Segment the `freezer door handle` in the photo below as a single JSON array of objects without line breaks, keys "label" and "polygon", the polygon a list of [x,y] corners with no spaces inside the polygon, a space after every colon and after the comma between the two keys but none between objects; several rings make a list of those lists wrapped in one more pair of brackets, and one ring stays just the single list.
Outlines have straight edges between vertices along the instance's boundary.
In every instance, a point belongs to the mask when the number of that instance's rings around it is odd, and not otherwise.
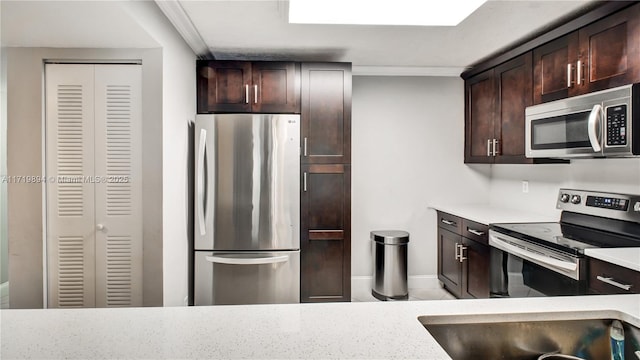
[{"label": "freezer door handle", "polygon": [[204,169],[207,164],[205,162],[206,136],[206,130],[201,128],[198,147],[198,162],[197,187],[197,216],[200,235],[203,236],[206,234],[206,225],[205,216],[206,198],[205,185],[206,187],[204,176]]},{"label": "freezer door handle", "polygon": [[229,257],[221,256],[206,256],[205,259],[209,262],[214,263],[234,265],[251,265],[272,264],[285,262],[289,260],[289,255],[282,255],[280,256],[268,257],[246,258]]}]

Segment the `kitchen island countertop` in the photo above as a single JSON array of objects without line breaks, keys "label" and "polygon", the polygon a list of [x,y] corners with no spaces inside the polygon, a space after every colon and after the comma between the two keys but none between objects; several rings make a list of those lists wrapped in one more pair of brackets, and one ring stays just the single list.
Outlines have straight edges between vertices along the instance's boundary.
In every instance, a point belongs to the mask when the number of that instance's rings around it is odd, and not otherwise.
[{"label": "kitchen island countertop", "polygon": [[527,317],[537,319],[542,312],[546,317],[582,316],[582,312],[607,311],[610,316],[619,316],[636,326],[640,326],[640,295],[617,295],[611,296],[555,297],[510,299],[460,300],[271,305],[141,308],[0,310],[1,347],[0,354],[3,359],[42,358],[52,359],[67,358],[95,359],[100,358],[180,358],[295,359],[361,359],[396,358],[429,359],[449,359],[447,354],[417,320],[420,315],[483,315],[503,320]]}]

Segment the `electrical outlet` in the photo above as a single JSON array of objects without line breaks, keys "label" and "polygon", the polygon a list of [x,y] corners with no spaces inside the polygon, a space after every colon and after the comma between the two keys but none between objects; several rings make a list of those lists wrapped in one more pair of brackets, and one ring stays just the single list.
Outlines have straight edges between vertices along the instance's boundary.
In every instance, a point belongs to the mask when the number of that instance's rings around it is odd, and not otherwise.
[{"label": "electrical outlet", "polygon": [[525,180],[526,181],[522,181],[522,192],[524,193],[528,193],[529,191],[529,182]]}]

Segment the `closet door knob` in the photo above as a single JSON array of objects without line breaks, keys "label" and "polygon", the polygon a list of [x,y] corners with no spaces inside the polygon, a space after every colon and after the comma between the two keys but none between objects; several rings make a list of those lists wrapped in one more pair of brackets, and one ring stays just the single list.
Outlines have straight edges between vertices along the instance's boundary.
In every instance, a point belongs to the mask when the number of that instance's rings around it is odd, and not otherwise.
[{"label": "closet door knob", "polygon": [[97,223],[96,228],[99,231],[103,231],[105,230],[105,226],[102,224],[98,224]]}]

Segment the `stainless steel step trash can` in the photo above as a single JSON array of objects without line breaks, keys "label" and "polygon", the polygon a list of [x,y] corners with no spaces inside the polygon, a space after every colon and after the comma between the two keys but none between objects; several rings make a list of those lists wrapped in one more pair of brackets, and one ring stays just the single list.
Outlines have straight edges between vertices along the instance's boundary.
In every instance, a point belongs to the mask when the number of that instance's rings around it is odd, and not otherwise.
[{"label": "stainless steel step trash can", "polygon": [[392,230],[385,230],[383,231],[372,231],[369,236],[373,242],[373,250],[374,266],[372,296],[380,300],[408,300],[407,271],[407,251],[409,239],[409,233],[404,231]]}]

